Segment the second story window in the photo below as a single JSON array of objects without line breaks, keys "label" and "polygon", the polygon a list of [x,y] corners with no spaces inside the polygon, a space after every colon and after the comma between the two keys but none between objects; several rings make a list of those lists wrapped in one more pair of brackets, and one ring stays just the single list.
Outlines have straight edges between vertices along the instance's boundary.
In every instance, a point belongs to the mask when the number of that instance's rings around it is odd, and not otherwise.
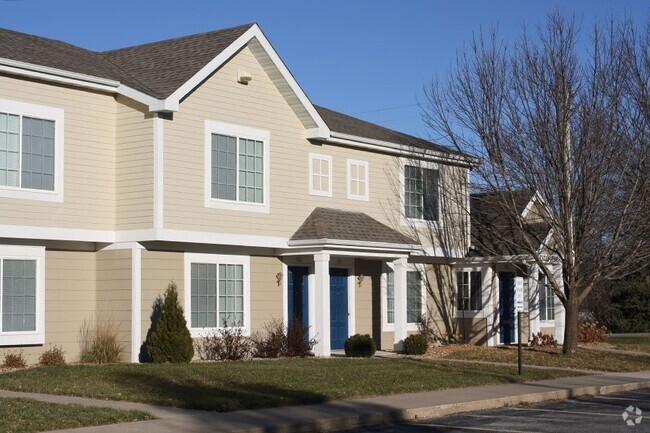
[{"label": "second story window", "polygon": [[404,165],[404,214],[406,218],[419,220],[432,221],[438,221],[439,217],[439,190],[440,174],[439,170],[435,169],[411,165]]},{"label": "second story window", "polygon": [[206,207],[212,207],[236,210],[242,210],[260,212],[268,212],[269,208],[269,163],[268,146],[269,132],[246,127],[211,121],[206,121]]},{"label": "second story window", "polygon": [[347,160],[348,181],[348,193],[347,195],[348,199],[357,200],[362,200],[366,201],[369,200],[369,177],[368,162],[364,161],[354,160]]},{"label": "second story window", "polygon": [[63,110],[14,101],[0,100],[0,197],[23,198],[52,201],[62,201],[62,170]]},{"label": "second story window", "polygon": [[316,195],[330,197],[332,196],[332,157],[328,155],[309,153],[309,165],[310,163],[309,173],[310,177],[309,181],[310,195]]}]

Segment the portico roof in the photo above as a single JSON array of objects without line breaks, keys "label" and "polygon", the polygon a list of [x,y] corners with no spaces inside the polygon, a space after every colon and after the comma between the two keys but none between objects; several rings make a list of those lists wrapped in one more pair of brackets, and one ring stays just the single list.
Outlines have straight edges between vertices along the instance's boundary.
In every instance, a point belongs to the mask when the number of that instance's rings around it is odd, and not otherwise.
[{"label": "portico roof", "polygon": [[316,207],[288,241],[288,246],[315,246],[326,245],[379,247],[406,249],[412,249],[417,246],[417,241],[397,231],[362,212],[350,211],[328,208]]}]

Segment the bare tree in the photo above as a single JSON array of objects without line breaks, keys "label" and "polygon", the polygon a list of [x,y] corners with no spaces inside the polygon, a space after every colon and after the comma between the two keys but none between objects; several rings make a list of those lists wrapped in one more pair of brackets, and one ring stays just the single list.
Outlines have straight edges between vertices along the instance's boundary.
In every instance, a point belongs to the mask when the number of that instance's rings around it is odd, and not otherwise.
[{"label": "bare tree", "polygon": [[[566,17],[557,9],[532,33],[524,29],[520,38],[511,47],[501,41],[496,30],[475,36],[469,48],[459,54],[456,63],[445,79],[435,80],[425,89],[424,116],[433,138],[479,157],[485,162],[473,171],[475,187],[481,191],[500,192],[503,217],[521,234],[504,242],[518,242],[534,260],[547,277],[556,295],[565,306],[566,320],[563,352],[569,355],[577,350],[578,309],[597,283],[624,277],[647,265],[650,254],[650,184],[649,179],[650,23],[639,33],[631,22],[612,19],[604,25],[595,25],[589,36],[589,52],[585,55],[579,50],[580,28],[573,17]],[[542,218],[552,231],[553,237],[543,240],[532,226],[523,221],[514,199],[515,192],[523,189],[536,191],[546,206]],[[561,260],[562,277],[557,279],[542,254],[540,245]],[[498,227],[483,227],[498,236]]]}]

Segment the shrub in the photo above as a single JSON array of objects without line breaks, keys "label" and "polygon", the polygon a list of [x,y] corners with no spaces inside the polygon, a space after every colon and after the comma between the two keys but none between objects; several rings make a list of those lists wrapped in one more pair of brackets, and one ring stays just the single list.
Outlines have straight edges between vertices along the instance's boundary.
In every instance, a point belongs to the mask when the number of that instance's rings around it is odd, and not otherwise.
[{"label": "shrub", "polygon": [[196,342],[196,350],[200,359],[205,360],[240,360],[250,358],[252,354],[253,348],[252,342],[248,337],[244,336],[242,328],[227,327],[228,323],[224,321],[224,325],[222,329],[211,333]]},{"label": "shrub", "polygon": [[287,328],[281,320],[276,319],[265,325],[265,333],[256,335],[253,340],[255,351],[255,356],[265,358],[294,357],[303,357],[310,356],[313,349],[317,342],[317,339],[309,339],[308,334],[309,328],[304,326],[300,320],[294,319],[291,326]]},{"label": "shrub", "polygon": [[344,346],[346,356],[351,357],[371,357],[375,354],[376,350],[376,346],[374,340],[367,334],[363,335],[359,334],[355,334],[347,339]]},{"label": "shrub", "polygon": [[582,323],[578,327],[578,342],[583,343],[607,342],[607,329],[604,325],[600,326],[595,322],[587,321]]},{"label": "shrub", "polygon": [[553,335],[547,334],[541,332],[536,333],[538,334],[534,334],[530,342],[530,346],[535,347],[557,347],[558,343]]},{"label": "shrub", "polygon": [[2,368],[14,369],[27,368],[27,363],[23,355],[22,351],[17,353],[7,353],[5,356],[4,361],[2,365]]},{"label": "shrub", "polygon": [[164,295],[161,315],[156,326],[156,330],[152,332],[146,344],[146,349],[152,360],[157,363],[163,363],[167,362],[176,363],[186,363],[190,362],[194,355],[194,350],[192,338],[185,319],[183,310],[178,301],[178,294],[176,284],[172,282],[169,285]]},{"label": "shrub", "polygon": [[303,325],[302,321],[298,319],[294,319],[291,326],[287,330],[287,344],[284,356],[291,357],[302,357],[311,356],[313,348],[317,343],[317,339],[309,339],[309,327]]},{"label": "shrub", "polygon": [[424,355],[427,351],[428,345],[427,340],[425,336],[421,334],[412,334],[404,339],[403,350],[405,354],[410,355]]},{"label": "shrub", "polygon": [[47,350],[40,355],[39,360],[39,364],[42,366],[52,366],[63,365],[66,363],[65,359],[64,352],[60,346],[54,346],[48,350]]},{"label": "shrub", "polygon": [[104,364],[117,363],[121,362],[125,349],[123,345],[118,342],[118,327],[113,319],[109,318],[98,319],[94,325],[90,322],[84,321],[80,333],[81,352],[80,361],[83,363]]}]

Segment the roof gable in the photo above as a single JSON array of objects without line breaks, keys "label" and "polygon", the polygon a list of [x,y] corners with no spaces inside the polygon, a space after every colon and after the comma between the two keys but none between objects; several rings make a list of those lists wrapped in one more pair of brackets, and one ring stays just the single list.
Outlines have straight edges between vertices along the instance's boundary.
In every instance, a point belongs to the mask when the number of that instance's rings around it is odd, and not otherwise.
[{"label": "roof gable", "polygon": [[[207,64],[220,54],[254,25],[247,24],[241,26],[161,41],[130,47],[101,52],[99,55],[120,69],[128,74],[124,83],[160,99],[164,99],[168,97],[189,80]],[[137,81],[131,77],[138,77]]]}]

